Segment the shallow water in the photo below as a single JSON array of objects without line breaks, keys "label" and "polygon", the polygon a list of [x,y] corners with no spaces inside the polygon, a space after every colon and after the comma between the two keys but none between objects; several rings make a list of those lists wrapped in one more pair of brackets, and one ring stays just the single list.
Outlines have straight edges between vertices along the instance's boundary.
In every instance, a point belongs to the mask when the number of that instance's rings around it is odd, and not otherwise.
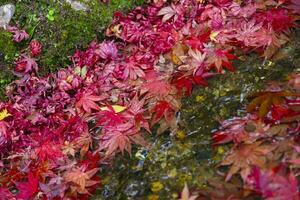
[{"label": "shallow water", "polygon": [[128,155],[121,157],[120,155],[112,165],[104,167],[101,175],[103,187],[99,190],[97,195],[91,199],[176,199],[183,186],[186,181],[191,189],[205,188],[208,180],[216,176],[215,165],[221,160],[226,149],[222,148],[214,149],[211,146],[211,132],[217,128],[220,120],[243,114],[248,95],[263,88],[266,82],[274,80],[284,80],[291,71],[300,71],[300,33],[297,31],[289,44],[284,48],[277,55],[273,61],[266,61],[254,55],[252,55],[235,62],[236,72],[233,73],[227,72],[223,75],[219,75],[210,79],[208,88],[198,88],[194,90],[192,96],[186,98],[183,102],[183,107],[180,114],[181,121],[180,126],[180,130],[173,136],[166,134],[157,137],[154,135],[149,137],[153,142],[152,148],[148,150],[141,148],[134,149],[130,158]]}]

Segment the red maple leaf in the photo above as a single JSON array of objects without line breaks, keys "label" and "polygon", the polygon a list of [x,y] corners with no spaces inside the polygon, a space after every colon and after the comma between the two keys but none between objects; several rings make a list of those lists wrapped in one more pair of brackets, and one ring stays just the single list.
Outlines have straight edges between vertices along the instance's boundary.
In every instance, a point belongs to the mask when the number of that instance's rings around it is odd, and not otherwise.
[{"label": "red maple leaf", "polygon": [[63,155],[60,149],[60,145],[58,145],[52,142],[47,141],[35,149],[35,152],[39,159],[39,160],[43,161],[48,160],[56,160],[58,158],[63,156]]},{"label": "red maple leaf", "polygon": [[112,106],[107,106],[108,110],[102,110],[98,112],[98,120],[99,118],[97,125],[105,126],[110,127],[111,127],[115,126],[124,122],[125,118],[122,114],[115,111]]},{"label": "red maple leaf", "polygon": [[39,182],[38,177],[35,177],[32,172],[29,172],[28,175],[28,182],[22,182],[17,184],[17,189],[18,187],[19,193],[17,194],[17,198],[21,200],[29,200],[34,198],[38,191],[38,186]]},{"label": "red maple leaf", "polygon": [[194,84],[199,85],[205,87],[209,86],[208,85],[207,81],[206,79],[211,77],[215,75],[214,73],[208,72],[204,65],[202,65],[199,67],[198,68],[193,75],[192,79],[194,83]]},{"label": "red maple leaf", "polygon": [[170,121],[174,116],[174,111],[170,104],[168,102],[164,101],[161,101],[157,103],[154,109],[155,113],[152,124],[156,123],[163,117],[168,121]]},{"label": "red maple leaf", "polygon": [[228,53],[230,52],[219,50],[221,49],[218,49],[213,51],[208,52],[209,55],[211,55],[207,57],[207,61],[209,65],[215,67],[215,68],[218,73],[222,72],[222,67],[223,67],[230,71],[234,71],[235,70],[230,60],[237,58],[232,54]]},{"label": "red maple leaf", "polygon": [[88,113],[91,113],[92,109],[97,110],[99,110],[99,106],[94,102],[100,101],[105,99],[105,97],[98,96],[94,95],[91,93],[82,93],[78,101],[76,103],[76,107],[79,108],[83,108],[84,111]]},{"label": "red maple leaf", "polygon": [[141,94],[148,93],[149,96],[154,97],[158,97],[162,98],[165,97],[174,92],[174,89],[172,85],[166,81],[159,78],[158,75],[152,72],[149,73],[148,72],[145,78],[146,78],[146,82],[141,86]]},{"label": "red maple leaf", "polygon": [[211,33],[210,34],[210,30],[209,32],[203,34],[197,37],[196,36],[192,36],[185,40],[184,43],[188,45],[193,49],[197,49],[199,50],[203,48],[203,44],[207,43],[208,42],[210,37],[209,37]]},{"label": "red maple leaf", "polygon": [[25,55],[22,55],[22,57],[16,61],[16,65],[15,70],[17,74],[21,74],[21,75],[25,73],[29,73],[33,71],[37,72],[38,70],[38,66],[35,60],[34,59],[29,57]]},{"label": "red maple leaf", "polygon": [[180,96],[181,95],[185,95],[190,96],[192,92],[193,88],[193,82],[190,76],[185,76],[181,73],[179,74],[174,74],[174,77],[171,83],[175,86]]}]

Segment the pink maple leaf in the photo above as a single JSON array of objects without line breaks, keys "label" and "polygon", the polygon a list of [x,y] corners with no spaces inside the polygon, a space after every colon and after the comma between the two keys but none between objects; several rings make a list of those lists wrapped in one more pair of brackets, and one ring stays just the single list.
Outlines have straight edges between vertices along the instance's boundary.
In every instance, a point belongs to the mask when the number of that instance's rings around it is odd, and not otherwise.
[{"label": "pink maple leaf", "polygon": [[103,59],[115,59],[117,57],[118,51],[117,47],[116,46],[113,41],[109,41],[111,42],[102,42],[99,46],[99,48],[94,51],[98,54],[99,54],[99,56]]},{"label": "pink maple leaf", "polygon": [[128,111],[131,116],[133,115],[133,116],[135,120],[135,124],[138,129],[140,126],[140,125],[144,128],[150,133],[151,132],[150,129],[148,121],[144,118],[143,113],[147,110],[143,108],[145,105],[145,99],[139,100],[137,95],[131,100]]},{"label": "pink maple leaf", "polygon": [[294,13],[295,13],[299,14],[300,12],[300,0],[291,0],[291,1],[290,5],[287,6],[288,8],[294,11]]},{"label": "pink maple leaf", "polygon": [[16,42],[20,42],[29,38],[29,36],[26,32],[25,30],[21,30],[14,26],[9,26],[7,30],[13,34],[13,40]]},{"label": "pink maple leaf", "polygon": [[32,40],[30,43],[31,56],[32,55],[34,57],[38,56],[41,52],[42,45],[36,40]]},{"label": "pink maple leaf", "polygon": [[14,198],[11,192],[6,188],[4,188],[0,187],[0,196],[2,200],[10,200],[14,199]]},{"label": "pink maple leaf", "polygon": [[106,155],[110,155],[118,151],[119,149],[123,154],[125,150],[126,151],[130,153],[131,151],[131,141],[129,136],[132,135],[136,134],[137,132],[136,130],[132,128],[134,126],[130,123],[126,123],[124,124],[119,124],[115,126],[105,130],[100,140],[101,140],[100,149],[106,149]]},{"label": "pink maple leaf", "polygon": [[175,10],[174,6],[168,6],[163,8],[158,12],[158,16],[159,15],[163,16],[162,21],[165,22],[172,18],[172,17],[176,15],[176,8]]},{"label": "pink maple leaf", "polygon": [[141,77],[141,78],[145,76],[145,72],[144,71],[138,64],[139,63],[134,62],[134,60],[129,58],[127,61],[126,66],[125,64],[124,74],[124,78],[127,79],[128,77],[133,80],[135,80],[140,77]]},{"label": "pink maple leaf", "polygon": [[28,182],[25,182],[17,183],[17,187],[19,191],[18,195],[17,193],[17,198],[21,200],[26,200],[33,199],[37,193],[38,191],[38,184],[39,182],[38,177],[35,177],[32,172],[29,172],[28,175]]},{"label": "pink maple leaf", "polygon": [[262,197],[267,199],[270,200],[274,200],[278,199],[283,200],[299,200],[300,198],[298,187],[298,182],[294,174],[291,173],[287,175],[283,175],[277,174],[275,170],[268,172],[262,172],[258,167],[254,167],[252,171],[247,180],[247,183],[253,187],[255,191],[262,195]]}]

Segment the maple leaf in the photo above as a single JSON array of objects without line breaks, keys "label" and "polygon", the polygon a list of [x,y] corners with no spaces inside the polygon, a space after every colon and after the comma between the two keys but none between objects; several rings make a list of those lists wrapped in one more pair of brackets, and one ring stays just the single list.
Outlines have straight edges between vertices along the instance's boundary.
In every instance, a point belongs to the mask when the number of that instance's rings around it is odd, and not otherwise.
[{"label": "maple leaf", "polygon": [[201,189],[199,192],[201,200],[207,199],[214,200],[242,200],[247,199],[248,196],[252,197],[253,193],[250,193],[249,189],[248,189],[244,186],[242,181],[239,178],[233,177],[230,182],[225,182],[223,177],[221,176],[215,176],[213,177],[208,179],[206,185],[207,185],[205,189]]},{"label": "maple leaf", "polygon": [[256,115],[248,115],[242,118],[238,118],[238,117],[222,122],[221,126],[221,130],[214,133],[213,137],[213,141],[214,141],[213,145],[225,144],[226,143],[233,142],[237,144],[244,142],[249,143],[253,142],[262,137],[266,136],[266,132],[268,131],[270,127],[262,122]]},{"label": "maple leaf", "polygon": [[278,51],[279,47],[280,47],[288,42],[289,40],[288,36],[284,33],[276,34],[278,33],[272,33],[271,38],[272,36],[272,41],[269,45],[265,50],[263,53],[263,56],[266,58],[270,58]]},{"label": "maple leaf", "polygon": [[184,40],[184,43],[188,45],[193,49],[197,49],[199,50],[203,48],[205,43],[207,43],[208,42],[210,38],[210,34],[212,33],[209,32],[207,32],[197,37],[192,35],[193,36],[191,36]]},{"label": "maple leaf", "polygon": [[[271,23],[272,27],[275,32],[287,30],[292,27],[294,26],[293,20],[291,16],[289,14],[288,10],[284,9],[271,9],[265,13],[265,21],[268,21],[266,22]],[[263,19],[264,19],[264,17],[260,17]]]},{"label": "maple leaf", "polygon": [[298,0],[291,0],[291,2],[287,7],[292,10],[293,10],[294,13],[299,14],[300,12],[300,1]]},{"label": "maple leaf", "polygon": [[16,42],[20,42],[29,38],[29,36],[26,32],[25,30],[21,30],[16,27],[12,26],[10,26],[6,29],[13,34],[13,40]]},{"label": "maple leaf", "polygon": [[194,72],[193,77],[192,79],[195,84],[205,87],[208,86],[207,80],[206,79],[214,76],[216,74],[207,71],[206,67],[203,65],[202,65]]},{"label": "maple leaf", "polygon": [[185,182],[185,185],[181,193],[181,196],[179,200],[196,200],[198,196],[199,195],[191,195],[188,188],[187,184]]},{"label": "maple leaf", "polygon": [[107,106],[106,109],[100,110],[97,114],[99,120],[98,121],[97,125],[105,126],[109,127],[110,125],[111,127],[122,123],[124,122],[125,118],[120,112],[116,112],[119,110],[113,110],[115,109],[111,106]]},{"label": "maple leaf", "polygon": [[202,67],[204,64],[204,62],[206,58],[206,53],[202,53],[198,50],[190,50],[189,52],[189,56],[190,55],[192,60],[191,61],[191,66],[193,66],[195,70],[194,71],[195,73],[198,69],[198,68]]},{"label": "maple leaf", "polygon": [[176,78],[171,82],[176,86],[176,90],[177,89],[179,94],[182,95],[190,96],[192,93],[193,87],[193,83],[191,79],[192,78],[186,77],[182,77],[180,78]]},{"label": "maple leaf", "polygon": [[283,119],[288,120],[288,118],[291,118],[295,116],[299,113],[291,109],[287,106],[283,105],[273,105],[271,108],[271,120],[275,121],[274,122],[278,121],[283,120]]},{"label": "maple leaf", "polygon": [[98,54],[99,54],[100,57],[104,59],[114,59],[116,58],[118,54],[118,50],[114,42],[112,41],[108,42],[102,42],[99,47],[99,48],[94,51]]},{"label": "maple leaf", "polygon": [[169,6],[162,8],[158,13],[159,17],[161,15],[163,16],[162,21],[165,22],[167,21],[176,15],[176,11],[174,7],[175,6]]},{"label": "maple leaf", "polygon": [[119,113],[122,112],[127,109],[126,107],[118,105],[109,105],[111,106],[100,107],[100,110],[105,111],[113,110],[115,113]]},{"label": "maple leaf", "polygon": [[150,77],[141,87],[141,94],[148,93],[149,96],[153,97],[157,97],[162,98],[167,96],[170,94],[174,93],[174,89],[171,84],[164,80],[161,80],[156,77]]},{"label": "maple leaf", "polygon": [[240,171],[240,175],[245,182],[247,178],[250,173],[253,166],[258,166],[262,168],[263,168],[266,163],[266,155],[272,151],[277,147],[273,145],[262,144],[262,141],[258,141],[251,144],[242,144],[239,146],[235,146],[226,157],[222,162],[221,165],[231,165],[230,169],[226,177],[226,181],[229,181],[233,175]]},{"label": "maple leaf", "polygon": [[82,133],[78,138],[77,137],[75,143],[78,148],[80,148],[80,157],[83,158],[86,154],[87,153],[92,142],[92,140],[91,136],[88,132],[84,132],[86,133]]},{"label": "maple leaf", "polygon": [[258,113],[261,118],[265,117],[270,110],[270,109],[272,105],[276,106],[281,105],[287,100],[285,98],[290,96],[294,96],[296,95],[291,92],[287,91],[274,91],[276,92],[269,91],[265,91],[263,92],[259,92],[252,95],[254,98],[247,107],[247,111],[249,112],[253,112],[258,106]]},{"label": "maple leaf", "polygon": [[128,110],[130,114],[134,116],[135,121],[135,125],[137,129],[140,129],[140,125],[141,126],[146,129],[150,134],[151,132],[148,121],[144,118],[143,113],[147,110],[143,108],[145,103],[145,99],[139,100],[138,96],[136,95],[131,101],[129,106],[129,110]]},{"label": "maple leaf", "polygon": [[3,109],[0,113],[0,121],[1,121],[9,116],[11,116],[10,112],[9,114],[7,110],[8,109]]},{"label": "maple leaf", "polygon": [[3,121],[0,121],[0,146],[1,146],[7,143],[8,141],[8,134],[7,130],[9,126],[7,122]]},{"label": "maple leaf", "polygon": [[59,176],[55,177],[52,177],[49,182],[50,183],[45,184],[41,183],[39,184],[40,188],[44,195],[46,195],[48,199],[54,199],[58,197],[63,198],[64,195],[66,190],[67,190],[67,185],[63,182],[63,178]]},{"label": "maple leaf", "polygon": [[271,29],[267,29],[263,27],[263,23],[256,23],[255,19],[250,21],[251,22],[242,22],[240,26],[239,25],[239,29],[234,37],[235,38],[240,41],[244,43],[245,46],[250,47],[264,47],[269,46],[272,42],[273,38],[273,34]]},{"label": "maple leaf", "polygon": [[136,80],[138,78],[142,78],[146,75],[145,74],[144,70],[140,63],[136,61],[134,57],[130,57],[125,60],[126,63],[122,66],[124,69],[123,74],[123,78],[126,80],[128,78],[132,80]]},{"label": "maple leaf", "polygon": [[62,152],[60,150],[60,145],[58,145],[52,142],[48,141],[45,142],[35,149],[35,152],[38,157],[40,160],[41,161],[50,160],[54,161],[58,158],[63,156]]},{"label": "maple leaf", "polygon": [[97,110],[99,110],[100,109],[98,105],[94,102],[97,102],[105,99],[105,97],[98,96],[94,95],[90,92],[86,93],[82,93],[79,99],[76,103],[76,107],[79,108],[83,108],[84,111],[88,113],[91,113],[92,111],[92,109]]},{"label": "maple leaf", "polygon": [[0,196],[2,200],[10,200],[14,199],[13,195],[12,194],[9,190],[9,189],[1,187],[0,188]]},{"label": "maple leaf", "polygon": [[111,155],[119,150],[120,150],[122,154],[123,154],[125,150],[129,153],[131,153],[131,140],[129,136],[137,133],[137,130],[133,129],[133,124],[131,123],[126,123],[124,124],[116,124],[113,128],[107,129],[106,128],[101,138],[100,149],[106,149],[106,156],[107,156]]},{"label": "maple leaf", "polygon": [[218,74],[222,72],[222,67],[224,67],[228,70],[230,71],[234,71],[234,67],[232,65],[230,60],[237,58],[235,56],[231,54],[226,51],[222,51],[221,49],[212,50],[210,49],[206,49],[205,52],[206,52],[208,56],[207,57],[207,61],[208,65],[211,65],[215,67]]},{"label": "maple leaf", "polygon": [[153,124],[157,123],[163,116],[167,121],[171,121],[175,114],[175,112],[174,110],[168,102],[164,101],[159,101],[154,108],[155,115],[154,115],[152,124]]},{"label": "maple leaf", "polygon": [[32,172],[29,172],[28,175],[28,182],[25,182],[17,183],[17,187],[19,191],[18,195],[17,193],[17,198],[21,200],[26,200],[33,199],[36,195],[38,191],[38,186],[39,182],[38,177],[35,177]]},{"label": "maple leaf", "polygon": [[298,73],[291,73],[288,78],[289,81],[288,82],[289,85],[297,90],[300,90],[300,74]]},{"label": "maple leaf", "polygon": [[186,56],[187,51],[188,53],[188,48],[187,46],[182,44],[183,43],[178,43],[172,48],[171,55],[170,54],[171,58],[171,59],[174,64],[178,65],[183,64],[184,60]]},{"label": "maple leaf", "polygon": [[15,71],[17,75],[20,75],[32,72],[33,71],[37,72],[38,70],[38,66],[36,62],[33,58],[27,57],[26,55],[22,55],[22,57],[16,61],[16,66]]},{"label": "maple leaf", "polygon": [[38,56],[41,52],[42,46],[37,40],[32,40],[30,43],[31,56],[32,55],[34,57]]},{"label": "maple leaf", "polygon": [[298,186],[298,182],[294,174],[291,173],[287,175],[285,173],[284,176],[277,174],[275,170],[270,171],[266,172],[262,172],[258,167],[254,167],[251,172],[247,180],[247,183],[253,187],[255,191],[256,191],[262,195],[262,197],[268,200],[274,200],[278,199],[283,200],[299,200],[300,196]]},{"label": "maple leaf", "polygon": [[98,167],[99,166],[100,158],[100,153],[94,153],[96,152],[92,153],[91,151],[88,151],[84,159],[80,161],[80,166],[85,166],[86,168],[86,170],[90,170]]},{"label": "maple leaf", "polygon": [[99,170],[99,168],[95,168],[91,170],[87,171],[85,171],[86,169],[82,167],[80,168],[74,168],[70,171],[68,173],[68,171],[64,174],[64,178],[66,182],[70,182],[74,184],[71,187],[72,192],[75,192],[81,194],[89,194],[87,188],[96,184],[99,183],[98,181],[90,180]]},{"label": "maple leaf", "polygon": [[74,157],[75,155],[75,147],[76,149],[75,145],[67,141],[65,141],[64,146],[62,148],[62,153],[66,155],[70,155]]}]

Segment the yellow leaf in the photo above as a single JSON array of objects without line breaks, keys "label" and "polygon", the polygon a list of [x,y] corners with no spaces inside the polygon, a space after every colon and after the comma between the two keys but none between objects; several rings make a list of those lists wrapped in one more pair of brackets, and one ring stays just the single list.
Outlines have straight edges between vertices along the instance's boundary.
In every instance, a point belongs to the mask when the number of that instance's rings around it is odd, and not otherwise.
[{"label": "yellow leaf", "polygon": [[172,54],[172,60],[174,64],[179,65],[182,63],[178,56],[176,54]]},{"label": "yellow leaf", "polygon": [[211,41],[216,41],[214,42],[218,41],[216,39],[216,36],[220,33],[217,31],[213,32],[211,32],[210,37]]},{"label": "yellow leaf", "polygon": [[[112,105],[111,107],[113,108],[114,112],[119,113],[125,110],[126,108],[127,107],[116,105]],[[104,107],[99,108],[103,111],[104,111],[107,110],[105,111],[109,110],[109,107],[106,106]]]},{"label": "yellow leaf", "polygon": [[205,99],[206,98],[202,95],[198,95],[197,97],[196,95],[196,102],[203,102]]},{"label": "yellow leaf", "polygon": [[163,190],[163,184],[159,181],[155,181],[157,182],[154,182],[150,185],[152,185],[151,190],[153,192],[159,192],[162,188]]},{"label": "yellow leaf", "polygon": [[180,140],[184,140],[186,137],[186,133],[184,131],[180,130],[176,132],[176,138]]},{"label": "yellow leaf", "polygon": [[158,200],[159,198],[159,196],[158,195],[154,195],[152,194],[148,196],[148,200]]},{"label": "yellow leaf", "polygon": [[7,110],[8,109],[3,109],[0,113],[0,121],[4,119],[9,116],[11,116],[10,112],[9,114]]}]

